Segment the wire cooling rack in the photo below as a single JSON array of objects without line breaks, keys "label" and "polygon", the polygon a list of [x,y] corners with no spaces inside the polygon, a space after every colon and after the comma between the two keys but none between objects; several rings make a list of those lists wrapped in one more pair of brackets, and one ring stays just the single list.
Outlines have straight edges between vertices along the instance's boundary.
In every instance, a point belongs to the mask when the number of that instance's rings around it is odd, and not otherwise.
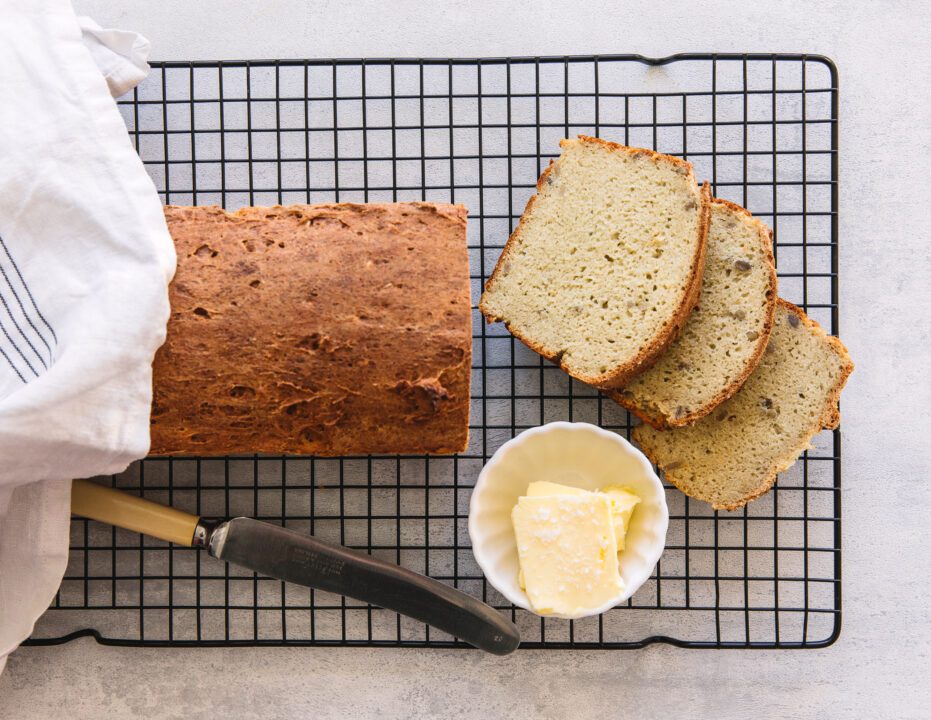
[{"label": "wire cooling rack", "polygon": [[[558,139],[582,133],[687,157],[699,178],[712,180],[716,195],[742,204],[774,228],[781,295],[805,308],[823,326],[837,333],[837,75],[829,59],[798,55],[682,55],[657,60],[634,56],[436,60],[333,60],[156,64],[147,80],[118,102],[130,135],[164,202],[226,206],[312,202],[423,200],[461,202],[468,207],[473,304],[548,160],[558,154]],[[717,512],[669,487],[667,494],[671,517],[666,550],[651,579],[627,604],[598,617],[573,622],[539,618],[511,606],[484,581],[471,553],[466,526],[470,490],[483,464],[503,442],[527,428],[555,420],[589,421],[628,436],[632,422],[625,411],[542,360],[473,309],[474,351],[471,440],[467,452],[454,457],[246,457],[144,460],[110,480],[114,486],[209,517],[251,515],[337,541],[446,581],[489,602],[515,618],[527,647],[639,647],[655,641],[695,647],[820,647],[834,642],[840,629],[840,435],[825,431],[771,493],[737,512]],[[454,638],[380,608],[242,572],[197,552],[81,519],[73,520],[70,561],[60,592],[30,642],[54,643],[89,634],[103,643],[141,645],[461,645]]]}]

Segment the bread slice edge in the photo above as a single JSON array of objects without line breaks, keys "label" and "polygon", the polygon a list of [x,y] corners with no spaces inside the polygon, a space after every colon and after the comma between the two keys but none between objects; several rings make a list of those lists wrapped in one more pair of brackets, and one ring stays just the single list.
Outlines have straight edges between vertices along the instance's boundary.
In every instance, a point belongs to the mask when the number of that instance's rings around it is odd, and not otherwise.
[{"label": "bread slice edge", "polygon": [[[551,160],[538,179],[535,194],[529,199],[518,225],[509,237],[487,282],[478,306],[488,323],[503,322],[510,333],[535,352],[558,365],[563,371],[581,381],[602,389],[617,388],[651,366],[668,346],[679,336],[692,310],[699,300],[703,277],[705,256],[710,219],[711,197],[710,185],[706,182],[700,187],[701,205],[697,240],[691,263],[689,281],[682,291],[677,310],[663,333],[656,335],[639,354],[624,363],[602,374],[590,376],[568,369],[562,361],[562,353],[543,346],[522,334],[503,318],[492,312],[485,302],[485,296],[495,285],[498,274],[521,235],[525,221],[530,217],[537,197],[556,162]],[[689,178],[697,187],[691,163],[676,157],[641,148],[636,148],[580,134],[576,140],[586,144],[599,145],[611,151],[646,155],[659,162],[665,162],[676,167],[685,169]],[[575,140],[564,139],[560,143],[561,148]]]},{"label": "bread slice edge", "polygon": [[708,403],[677,419],[650,412],[648,408],[639,407],[619,392],[610,390],[606,392],[609,397],[649,425],[659,430],[686,426],[709,414],[721,404],[730,398],[741,388],[762,358],[772,332],[778,299],[778,282],[773,251],[773,231],[743,207],[724,199],[712,198],[711,204],[723,205],[750,218],[758,233],[769,271],[769,298],[766,321],[757,343],[746,367],[730,384],[715,395]]},{"label": "bread slice edge", "polygon": [[[809,429],[801,435],[801,440],[792,452],[774,462],[758,486],[736,501],[729,503],[711,503],[713,509],[731,511],[737,510],[768,492],[773,486],[779,473],[794,465],[798,458],[809,446],[812,437],[823,429],[835,429],[840,423],[839,398],[847,380],[854,369],[854,364],[847,349],[837,337],[827,334],[821,326],[796,305],[779,297],[776,303],[797,315],[803,324],[817,335],[825,339],[842,361],[842,372],[831,392],[827,396],[821,415]],[[681,490],[682,486],[677,480],[674,470],[666,471],[658,460],[656,450],[644,442],[639,427],[633,429],[632,436],[634,440],[652,462],[664,472],[664,477]]]}]

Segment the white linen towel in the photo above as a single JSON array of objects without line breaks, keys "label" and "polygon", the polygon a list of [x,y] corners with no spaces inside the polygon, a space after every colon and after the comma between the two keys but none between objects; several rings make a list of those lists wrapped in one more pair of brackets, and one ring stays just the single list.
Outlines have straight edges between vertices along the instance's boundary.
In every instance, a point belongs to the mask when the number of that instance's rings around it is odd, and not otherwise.
[{"label": "white linen towel", "polygon": [[175,255],[156,191],[131,144],[111,92],[119,96],[146,76],[148,41],[136,34],[104,29],[84,18],[80,24],[67,0],[8,0],[0,28],[0,159],[0,380],[0,671],[8,654],[31,633],[34,623],[53,598],[65,569],[69,535],[70,479],[118,472],[148,451],[152,357],[164,338],[169,309],[166,288],[174,271]]}]

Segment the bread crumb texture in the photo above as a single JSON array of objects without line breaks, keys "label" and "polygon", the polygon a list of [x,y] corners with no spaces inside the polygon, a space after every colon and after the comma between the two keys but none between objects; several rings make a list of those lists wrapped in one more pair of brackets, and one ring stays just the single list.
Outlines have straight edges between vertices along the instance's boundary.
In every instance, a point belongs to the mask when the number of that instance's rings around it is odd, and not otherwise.
[{"label": "bread crumb texture", "polygon": [[704,275],[699,302],[690,315],[681,334],[651,368],[636,377],[622,389],[608,392],[611,397],[656,427],[686,425],[707,414],[738,390],[760,359],[770,335],[776,303],[777,283],[770,230],[744,209],[725,201],[716,200],[712,203]]},{"label": "bread crumb texture", "polygon": [[501,255],[479,306],[489,321],[504,321],[515,336],[580,380],[606,387],[645,367],[675,335],[695,301],[700,281],[707,222],[707,206],[688,163],[676,158],[590,138],[562,141],[562,156],[544,172],[518,226]]},{"label": "bread crumb texture", "polygon": [[778,473],[790,467],[820,429],[836,427],[839,421],[838,397],[853,367],[846,349],[837,338],[829,336],[798,307],[779,299],[772,334],[759,364],[739,391],[710,414],[687,427],[661,431],[644,424],[634,429],[633,437],[670,481],[687,495],[711,503],[715,509],[734,510],[765,493],[772,487]]},{"label": "bread crumb texture", "polygon": [[471,313],[465,207],[428,203],[256,206],[229,213],[217,207],[165,207],[166,219],[177,248],[178,269],[170,288],[171,313],[166,343],[155,356],[151,454],[158,455],[269,453],[333,455],[376,453],[454,453],[467,447],[471,368]]}]

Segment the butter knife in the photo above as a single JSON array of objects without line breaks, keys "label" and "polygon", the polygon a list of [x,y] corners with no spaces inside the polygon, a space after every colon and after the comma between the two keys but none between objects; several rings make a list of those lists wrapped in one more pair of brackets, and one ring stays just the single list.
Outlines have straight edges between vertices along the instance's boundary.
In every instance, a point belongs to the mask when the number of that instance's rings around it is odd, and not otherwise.
[{"label": "butter knife", "polygon": [[500,613],[479,600],[441,582],[344,546],[332,544],[280,526],[246,517],[211,522],[191,514],[85,480],[74,480],[72,487],[72,513],[182,545],[203,548],[210,556],[273,578],[350,597],[408,616],[437,628],[489,653],[505,655],[515,651],[520,641],[518,629]]}]

